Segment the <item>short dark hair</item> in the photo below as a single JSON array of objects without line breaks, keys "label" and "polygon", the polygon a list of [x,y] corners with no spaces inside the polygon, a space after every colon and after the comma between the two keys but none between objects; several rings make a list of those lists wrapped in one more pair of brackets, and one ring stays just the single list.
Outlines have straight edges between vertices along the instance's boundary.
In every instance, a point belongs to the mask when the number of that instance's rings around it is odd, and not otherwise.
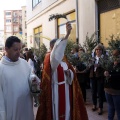
[{"label": "short dark hair", "polygon": [[14,36],[11,36],[7,38],[5,43],[5,47],[10,48],[11,48],[14,43],[16,42],[21,43],[21,41],[18,37]]},{"label": "short dark hair", "polygon": [[54,40],[53,38],[50,42],[50,47],[53,47],[56,41],[57,41],[56,37]]}]

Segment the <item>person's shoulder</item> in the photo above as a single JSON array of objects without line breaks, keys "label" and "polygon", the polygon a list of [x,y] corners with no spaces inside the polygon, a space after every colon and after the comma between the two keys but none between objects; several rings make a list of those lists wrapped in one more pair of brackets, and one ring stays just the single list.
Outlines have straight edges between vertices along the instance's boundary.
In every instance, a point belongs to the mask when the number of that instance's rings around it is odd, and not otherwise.
[{"label": "person's shoulder", "polygon": [[18,59],[23,63],[27,64],[27,61],[25,59],[21,58]]},{"label": "person's shoulder", "polygon": [[21,66],[23,67],[23,65],[25,69],[29,69],[30,67],[28,63],[25,59],[19,58]]}]

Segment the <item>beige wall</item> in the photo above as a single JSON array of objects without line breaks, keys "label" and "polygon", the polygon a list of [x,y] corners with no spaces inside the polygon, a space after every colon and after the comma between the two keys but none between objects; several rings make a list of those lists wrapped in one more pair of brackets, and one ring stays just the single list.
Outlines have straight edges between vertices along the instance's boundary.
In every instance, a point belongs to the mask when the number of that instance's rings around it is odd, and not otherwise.
[{"label": "beige wall", "polygon": [[97,9],[96,7],[97,5],[95,1],[96,0],[78,0],[78,4],[79,6],[78,11],[79,19],[78,17],[79,21],[79,42],[82,44],[86,37],[87,33],[91,36],[91,34],[93,34],[97,29],[96,24],[97,26],[97,17],[96,13]]},{"label": "beige wall", "polygon": [[[59,0],[41,0],[41,2],[35,8],[32,8],[32,0],[26,0],[26,4],[27,4],[27,11],[30,11],[27,13],[27,20],[30,20],[31,18],[35,17],[37,14],[41,13],[43,11],[49,7],[52,6],[52,4],[54,4],[54,2],[59,1]],[[60,0],[61,1],[61,0]],[[32,13],[32,14],[31,14]]]},{"label": "beige wall", "polygon": [[[27,27],[28,43],[28,47],[30,47],[34,46],[34,42],[32,40],[32,44],[30,44],[30,38],[31,34],[33,37],[33,32],[34,28],[39,27],[37,26],[42,26],[42,32],[43,36],[44,36],[48,37],[52,39],[55,38],[56,35],[55,20],[48,22],[49,15],[57,13],[63,14],[61,13],[67,13],[71,11],[76,10],[77,12],[76,5],[76,1],[78,1],[78,5],[77,3],[78,9],[78,18],[79,26],[77,26],[79,31],[78,35],[79,37],[79,41],[82,45],[86,37],[87,33],[90,35],[97,31],[97,13],[96,15],[97,7],[97,2],[96,4],[95,0],[44,0],[44,1],[42,0],[40,4],[38,4],[38,6],[32,10],[32,4],[31,0],[27,0]],[[48,48],[49,44],[49,41],[45,39],[43,39],[43,44],[44,42],[47,46]],[[46,7],[45,5],[46,3]],[[77,37],[77,34],[76,35]]]},{"label": "beige wall", "polygon": [[[27,22],[27,26],[28,42],[28,47],[30,47],[34,46],[34,42],[33,41],[31,45],[30,42],[30,38],[31,34],[33,37],[33,32],[34,28],[35,28],[42,25],[42,32],[43,36],[44,36],[48,37],[52,39],[55,38],[56,35],[54,34],[56,34],[55,29],[56,29],[55,26],[55,20],[51,21],[48,21],[49,15],[53,14],[60,13],[60,14],[70,12],[70,11],[75,9],[75,4],[74,0],[59,0],[53,4],[51,4],[53,5],[49,7],[35,16],[31,19],[30,18]],[[49,40],[47,40],[43,38],[43,43],[45,43],[45,44],[49,49]],[[30,14],[29,12],[28,14]],[[32,12],[31,13],[32,15]]]},{"label": "beige wall", "polygon": [[109,39],[111,35],[116,35],[114,36],[120,35],[120,8],[118,9],[112,10],[108,12],[102,13],[100,16],[100,30],[101,42],[103,42],[106,47],[108,45],[108,41],[105,39]]}]

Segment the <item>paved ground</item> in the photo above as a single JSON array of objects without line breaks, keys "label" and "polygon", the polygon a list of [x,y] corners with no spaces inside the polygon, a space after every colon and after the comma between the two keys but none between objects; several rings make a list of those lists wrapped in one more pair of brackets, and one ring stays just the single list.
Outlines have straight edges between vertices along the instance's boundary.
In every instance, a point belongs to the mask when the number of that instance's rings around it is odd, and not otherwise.
[{"label": "paved ground", "polygon": [[[91,95],[91,91],[89,88],[87,91],[87,99],[86,106],[89,119],[90,120],[108,120],[107,117],[108,114],[107,109],[107,102],[104,102],[103,113],[102,115],[98,115],[98,111],[94,111],[94,112],[90,109],[92,109],[92,102]],[[116,115],[114,120],[118,120],[116,118]]]},{"label": "paved ground", "polygon": [[[92,105],[91,96],[91,90],[89,89],[87,89],[87,98],[86,107],[89,119],[90,120],[108,120],[107,117],[107,104],[105,101],[104,104],[103,115],[98,115],[98,111],[93,112],[91,109],[92,109]],[[37,108],[34,108],[34,113],[36,117]],[[116,115],[114,120],[117,120]]]}]

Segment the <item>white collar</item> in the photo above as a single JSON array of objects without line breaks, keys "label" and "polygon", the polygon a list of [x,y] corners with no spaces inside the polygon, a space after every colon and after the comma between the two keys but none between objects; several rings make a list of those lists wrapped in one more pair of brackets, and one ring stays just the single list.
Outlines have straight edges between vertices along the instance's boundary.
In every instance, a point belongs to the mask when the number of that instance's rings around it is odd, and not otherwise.
[{"label": "white collar", "polygon": [[103,53],[100,57],[96,56],[95,55],[95,59],[103,58],[104,57]]}]

